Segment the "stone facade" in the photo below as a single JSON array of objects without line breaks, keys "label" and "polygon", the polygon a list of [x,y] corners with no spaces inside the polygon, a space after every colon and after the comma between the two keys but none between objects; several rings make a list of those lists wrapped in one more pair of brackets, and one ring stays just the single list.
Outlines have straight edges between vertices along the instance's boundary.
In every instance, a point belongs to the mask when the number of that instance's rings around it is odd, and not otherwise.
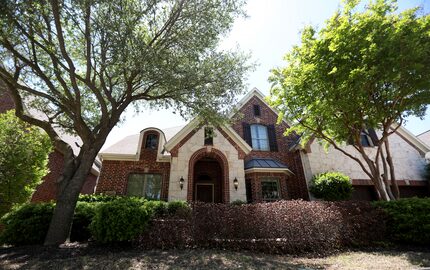
[{"label": "stone facade", "polygon": [[[374,194],[373,185],[369,178],[363,171],[357,162],[331,147],[326,151],[323,146],[316,142],[312,142],[306,154],[302,155],[303,163],[306,167],[307,172],[306,179],[309,183],[313,175],[329,171],[339,171],[351,177],[353,185],[356,190],[355,199],[375,198],[376,194]],[[396,178],[400,188],[401,196],[423,195],[428,194],[428,185],[424,176],[425,160],[415,148],[404,137],[394,134],[389,137],[390,143],[390,147],[395,169]],[[360,154],[352,146],[348,145],[343,147],[343,149],[358,159],[363,160]],[[366,150],[370,156],[374,156],[376,149],[369,146]],[[413,186],[417,188],[405,188],[408,186]],[[368,193],[367,195],[357,193]]]},{"label": "stone facade", "polygon": [[417,136],[419,139],[425,143],[430,147],[430,130],[429,130],[425,132],[420,134],[420,135]]},{"label": "stone facade", "polygon": [[[223,190],[223,202],[227,202],[237,200],[246,200],[245,180],[244,169],[244,161],[240,157],[238,151],[218,129],[214,130],[213,146],[206,146],[204,143],[204,128],[200,127],[197,131],[193,131],[191,136],[185,142],[181,142],[182,145],[178,148],[177,156],[172,156],[171,163],[171,167],[169,187],[169,200],[192,200],[192,190],[194,187],[193,175],[195,162],[204,157],[211,157],[217,160],[222,165],[224,185]],[[179,180],[181,177],[187,180],[182,190],[180,187]],[[236,177],[239,183],[237,191],[234,187],[233,181]]]}]

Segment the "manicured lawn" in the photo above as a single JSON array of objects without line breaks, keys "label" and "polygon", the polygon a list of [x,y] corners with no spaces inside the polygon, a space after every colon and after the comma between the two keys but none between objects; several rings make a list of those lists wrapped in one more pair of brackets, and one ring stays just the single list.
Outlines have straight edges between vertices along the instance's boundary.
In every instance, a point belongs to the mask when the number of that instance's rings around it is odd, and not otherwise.
[{"label": "manicured lawn", "polygon": [[88,247],[84,245],[76,245],[71,244],[59,249],[52,249],[36,246],[13,248],[0,248],[0,269],[413,269],[430,266],[430,251],[390,250],[356,251],[342,252],[334,255],[323,257],[317,257],[307,256],[301,257],[270,255],[258,253],[209,250],[193,250],[147,251],[129,248]]}]

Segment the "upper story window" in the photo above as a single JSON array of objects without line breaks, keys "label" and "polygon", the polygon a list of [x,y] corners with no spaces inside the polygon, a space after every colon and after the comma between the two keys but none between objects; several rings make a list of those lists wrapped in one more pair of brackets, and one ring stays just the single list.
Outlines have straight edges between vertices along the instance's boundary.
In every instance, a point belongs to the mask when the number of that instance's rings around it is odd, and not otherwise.
[{"label": "upper story window", "polygon": [[251,125],[251,130],[252,148],[255,150],[269,151],[269,141],[267,127],[262,125]]},{"label": "upper story window", "polygon": [[213,138],[214,132],[212,127],[205,127],[204,130],[204,145],[213,145]]},{"label": "upper story window", "polygon": [[138,174],[130,174],[128,178],[127,191],[127,196],[134,196],[143,197],[147,199],[160,200],[161,196],[162,183],[162,179],[161,175],[157,174]]},{"label": "upper story window", "polygon": [[372,141],[370,137],[367,132],[368,131],[361,131],[360,138],[361,143],[363,147],[372,147],[373,145]]},{"label": "upper story window", "polygon": [[149,134],[146,136],[145,149],[155,149],[157,148],[158,140],[158,136],[155,134]]},{"label": "upper story window", "polygon": [[277,133],[274,125],[270,125],[253,124],[251,125],[245,122],[242,123],[243,133],[243,137],[247,144],[251,146],[254,150],[267,151],[277,152],[278,150]]},{"label": "upper story window", "polygon": [[253,108],[254,116],[258,116],[257,117],[261,116],[260,106],[258,105],[253,105]]},{"label": "upper story window", "polygon": [[[367,128],[369,129],[365,129],[360,132],[360,142],[363,147],[372,147],[377,146],[379,140],[377,135],[374,129],[372,128]],[[355,144],[354,140],[351,136],[349,140],[348,139],[348,144],[352,144],[351,145]]]}]

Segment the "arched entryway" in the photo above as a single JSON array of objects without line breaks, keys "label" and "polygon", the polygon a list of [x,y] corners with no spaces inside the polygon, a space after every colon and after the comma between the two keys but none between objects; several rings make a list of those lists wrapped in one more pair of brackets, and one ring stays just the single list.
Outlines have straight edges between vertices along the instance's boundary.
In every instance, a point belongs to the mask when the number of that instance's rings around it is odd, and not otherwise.
[{"label": "arched entryway", "polygon": [[225,203],[229,202],[229,190],[228,167],[227,160],[223,153],[216,149],[208,149],[204,148],[195,152],[190,159],[189,167],[187,201],[198,201],[220,203]]}]

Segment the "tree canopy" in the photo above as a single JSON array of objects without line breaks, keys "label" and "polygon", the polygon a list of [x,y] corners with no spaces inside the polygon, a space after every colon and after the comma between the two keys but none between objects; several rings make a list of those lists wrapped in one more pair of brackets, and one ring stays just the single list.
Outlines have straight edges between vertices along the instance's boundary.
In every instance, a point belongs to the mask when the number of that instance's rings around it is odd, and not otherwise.
[{"label": "tree canopy", "polygon": [[[242,8],[245,1],[227,0],[97,0],[50,0],[34,1],[11,0],[3,1],[0,10],[0,77],[6,84],[15,101],[17,116],[44,129],[54,143],[56,148],[65,155],[65,166],[59,182],[59,196],[46,243],[58,244],[65,240],[69,231],[74,208],[79,192],[95,158],[110,131],[121,120],[121,115],[128,106],[134,104],[138,110],[144,106],[155,108],[173,108],[185,117],[199,115],[208,121],[217,122],[222,120],[235,98],[244,89],[244,76],[250,68],[245,55],[237,51],[225,51],[218,48],[219,41],[231,28],[235,18],[244,15]],[[83,139],[79,155],[75,157],[70,146],[59,137],[58,131],[71,133]],[[24,110],[25,106],[38,113],[30,115]]]},{"label": "tree canopy", "polygon": [[32,126],[22,121],[14,115],[14,110],[0,114],[0,209],[0,217],[9,211],[13,205],[26,202],[30,197],[39,183],[48,172],[47,164],[48,162],[48,155],[52,148],[49,138],[40,128]]},{"label": "tree canopy", "polygon": [[[391,162],[388,139],[409,115],[423,117],[430,101],[430,17],[418,8],[398,12],[396,1],[371,1],[362,10],[358,7],[359,1],[345,1],[343,7],[332,16],[319,31],[312,27],[306,27],[302,33],[301,44],[293,47],[291,51],[285,55],[286,66],[272,70],[271,105],[281,112],[280,117],[288,119],[292,125],[287,133],[295,132],[301,135],[302,143],[306,144],[312,138],[322,139],[325,144],[332,146],[354,159],[355,157],[339,146],[350,140],[355,149],[364,157],[363,163],[356,160],[371,179],[376,178],[383,173],[386,181],[390,174],[382,172],[387,170],[379,167],[378,157],[389,163],[392,181],[395,177]],[[361,142],[362,132],[366,133],[371,127],[380,131],[376,155],[368,155]],[[385,183],[375,179],[377,188]]]}]

